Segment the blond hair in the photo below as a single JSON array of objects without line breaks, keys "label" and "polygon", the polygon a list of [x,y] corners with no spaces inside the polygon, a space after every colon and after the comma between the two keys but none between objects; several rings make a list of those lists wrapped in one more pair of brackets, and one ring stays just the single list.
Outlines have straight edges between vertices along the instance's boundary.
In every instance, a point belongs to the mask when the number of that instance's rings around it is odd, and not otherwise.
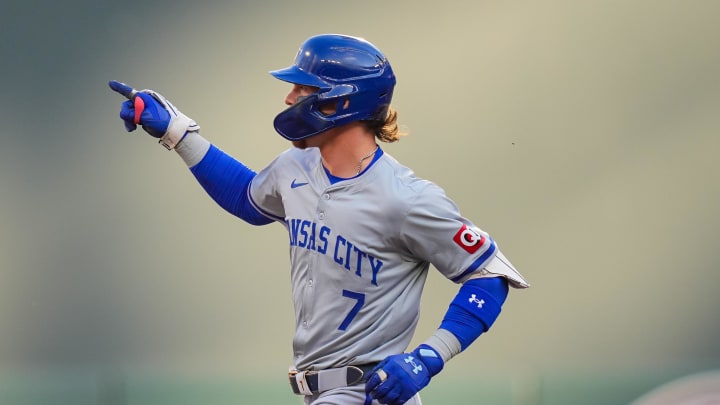
[{"label": "blond hair", "polygon": [[397,121],[397,112],[393,107],[388,107],[387,115],[384,121],[377,120],[371,121],[365,121],[368,129],[375,134],[378,139],[383,142],[390,143],[397,142],[401,137],[408,134],[400,131]]}]

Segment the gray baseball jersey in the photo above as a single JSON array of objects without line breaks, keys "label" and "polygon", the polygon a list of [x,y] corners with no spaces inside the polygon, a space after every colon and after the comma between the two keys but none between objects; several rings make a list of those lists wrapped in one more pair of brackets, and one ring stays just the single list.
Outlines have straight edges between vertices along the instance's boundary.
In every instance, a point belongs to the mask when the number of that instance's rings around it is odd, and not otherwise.
[{"label": "gray baseball jersey", "polygon": [[357,177],[331,184],[321,162],[319,150],[315,148],[301,149],[292,148],[282,153],[253,179],[249,192],[252,204],[263,214],[284,224],[289,234],[292,292],[296,321],[296,329],[293,343],[295,367],[300,370],[319,369],[375,362],[406,350],[418,322],[421,293],[431,264],[449,279],[459,283],[473,274],[506,277],[514,287],[527,287],[527,283],[500,252],[491,237],[461,216],[457,207],[436,184],[415,176],[413,172],[385,153]]}]

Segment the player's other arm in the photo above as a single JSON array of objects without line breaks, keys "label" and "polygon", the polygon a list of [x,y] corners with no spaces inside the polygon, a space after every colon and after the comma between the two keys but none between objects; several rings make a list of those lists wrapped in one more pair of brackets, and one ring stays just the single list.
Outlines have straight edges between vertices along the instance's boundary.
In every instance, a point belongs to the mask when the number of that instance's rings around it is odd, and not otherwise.
[{"label": "player's other arm", "polygon": [[[497,245],[490,236],[470,224],[453,220],[460,217],[457,207],[440,188],[428,183],[424,183],[427,187],[416,193],[417,199],[410,202],[400,232],[399,243],[410,251],[415,256],[434,264],[447,278],[460,284],[457,294],[451,302],[438,329],[422,344],[410,352],[391,356],[383,360],[370,376],[366,384],[367,394],[386,404],[403,404],[429,383],[431,378],[440,372],[449,360],[466,349],[481,335],[489,330],[499,316],[508,294],[508,287],[526,288],[527,283],[500,251]],[[426,218],[445,218],[445,220],[429,222]]]},{"label": "player's other arm", "polygon": [[503,277],[479,278],[469,278],[460,288],[456,296],[451,303],[438,330],[428,339],[411,352],[390,356],[379,363],[366,383],[367,394],[385,404],[403,404],[423,388],[429,384],[431,378],[440,372],[447,361],[467,348],[482,334],[490,328],[500,314],[501,308],[508,294],[508,281]]},{"label": "player's other arm", "polygon": [[486,278],[472,278],[463,283],[454,299],[450,304],[437,332],[424,343],[435,349],[445,362],[471,345],[479,336],[488,331],[500,314],[502,306],[507,298],[509,288],[507,279],[499,276]]},{"label": "player's other arm", "polygon": [[138,91],[123,83],[112,80],[109,84],[110,88],[128,99],[121,106],[120,116],[124,123],[127,131],[134,131],[139,124],[149,134],[158,139],[160,144],[170,150],[174,150],[182,157],[198,181],[206,191],[218,204],[229,212],[254,225],[262,225],[274,222],[258,212],[249,202],[247,190],[256,173],[240,162],[226,154],[199,135],[199,127],[196,122],[183,114],[163,96],[151,90]]}]

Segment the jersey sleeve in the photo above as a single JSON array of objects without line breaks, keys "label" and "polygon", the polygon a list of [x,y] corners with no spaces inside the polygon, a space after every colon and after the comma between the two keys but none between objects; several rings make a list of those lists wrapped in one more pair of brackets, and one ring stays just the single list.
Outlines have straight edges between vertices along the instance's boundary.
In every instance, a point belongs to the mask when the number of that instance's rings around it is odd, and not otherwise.
[{"label": "jersey sleeve", "polygon": [[285,211],[280,191],[278,187],[278,175],[280,168],[284,165],[283,160],[287,158],[287,151],[278,156],[267,166],[259,172],[253,179],[248,190],[248,197],[251,205],[259,212],[268,218],[276,221],[283,222],[285,217]]},{"label": "jersey sleeve", "polygon": [[[500,269],[498,262],[501,258],[508,262],[504,256],[498,256],[499,250],[496,242],[489,234],[478,227],[468,219],[462,216],[456,204],[446,196],[445,191],[429,181],[424,187],[416,192],[414,201],[409,205],[404,223],[400,233],[409,251],[418,258],[429,262],[450,280],[460,283],[477,273],[489,276],[505,276],[515,287],[527,287],[522,277]],[[496,274],[489,274],[487,267],[495,268],[502,271]]]}]

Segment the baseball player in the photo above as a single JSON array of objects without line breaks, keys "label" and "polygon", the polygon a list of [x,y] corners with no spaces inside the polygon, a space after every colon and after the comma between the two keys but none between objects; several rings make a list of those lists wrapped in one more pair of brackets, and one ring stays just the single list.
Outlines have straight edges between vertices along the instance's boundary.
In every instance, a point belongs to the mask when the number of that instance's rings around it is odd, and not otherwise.
[{"label": "baseball player", "polygon": [[[285,100],[287,108],[275,117],[274,128],[293,145],[256,173],[201,136],[198,125],[152,89],[139,91],[113,80],[109,87],[129,99],[122,104],[120,115],[128,131],[141,127],[168,149],[176,151],[205,190],[223,209],[253,225],[281,224],[288,232],[292,293],[296,321],[293,364],[288,377],[292,390],[303,397],[305,404],[421,404],[418,392],[455,356],[466,349],[497,320],[510,287],[525,288],[529,285],[502,253],[492,237],[461,215],[453,201],[434,183],[421,179],[380,148],[378,142],[398,141],[397,112],[390,106],[396,79],[389,61],[378,48],[364,39],[341,35],[327,34],[310,37],[301,46],[292,65],[269,73],[292,86]],[[435,332],[417,347],[407,351],[418,321],[420,299],[430,264],[460,288]]]}]

